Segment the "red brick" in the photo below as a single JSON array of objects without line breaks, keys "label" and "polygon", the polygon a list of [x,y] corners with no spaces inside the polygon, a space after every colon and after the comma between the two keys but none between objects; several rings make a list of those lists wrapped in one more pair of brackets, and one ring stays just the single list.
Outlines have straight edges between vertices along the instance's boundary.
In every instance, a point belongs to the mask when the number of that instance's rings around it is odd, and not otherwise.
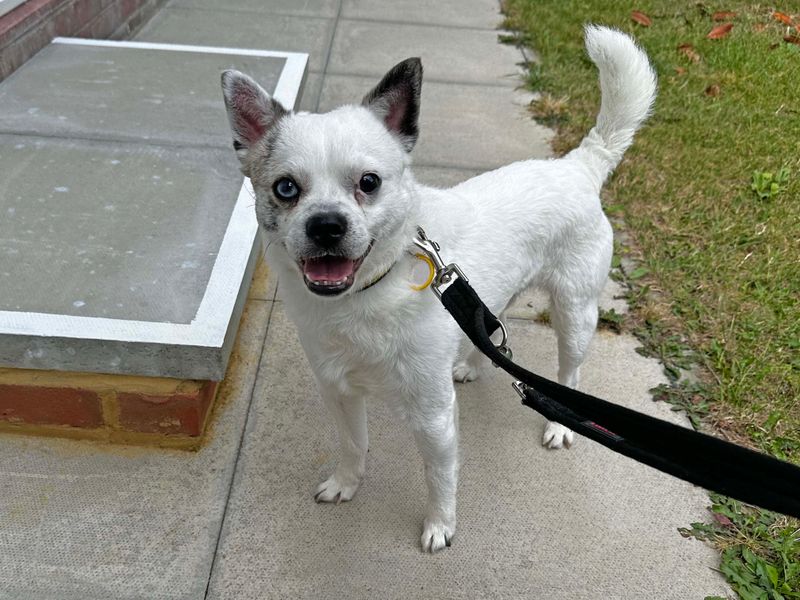
[{"label": "red brick", "polygon": [[87,390],[64,388],[11,385],[0,385],[0,421],[16,423],[47,425],[65,425],[84,428],[94,428],[102,426],[103,422],[101,402],[97,393]]},{"label": "red brick", "polygon": [[163,396],[134,393],[117,393],[117,399],[119,410],[119,423],[122,428],[131,431],[198,436],[202,434],[205,418],[213,398],[217,383],[209,381],[192,393],[179,393]]}]

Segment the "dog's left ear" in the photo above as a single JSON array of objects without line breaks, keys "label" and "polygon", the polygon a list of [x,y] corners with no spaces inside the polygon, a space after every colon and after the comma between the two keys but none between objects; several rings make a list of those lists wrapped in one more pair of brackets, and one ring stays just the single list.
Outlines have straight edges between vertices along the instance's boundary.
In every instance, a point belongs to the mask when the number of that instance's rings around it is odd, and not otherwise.
[{"label": "dog's left ear", "polygon": [[411,151],[415,144],[418,136],[418,123],[421,87],[422,83],[422,66],[420,58],[409,58],[396,65],[385,75],[378,85],[363,98],[362,103],[382,120],[388,129],[398,137],[407,152]]},{"label": "dog's left ear", "polygon": [[275,100],[254,80],[248,76],[235,70],[227,70],[222,73],[221,81],[225,104],[234,140],[233,145],[241,161],[246,157],[248,152],[277,122],[281,118],[290,113],[282,105]]}]

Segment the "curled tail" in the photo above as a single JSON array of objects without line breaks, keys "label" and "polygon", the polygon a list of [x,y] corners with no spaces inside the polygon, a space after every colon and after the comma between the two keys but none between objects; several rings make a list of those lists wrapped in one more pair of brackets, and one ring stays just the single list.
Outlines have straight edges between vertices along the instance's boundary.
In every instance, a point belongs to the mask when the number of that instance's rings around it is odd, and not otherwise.
[{"label": "curled tail", "polygon": [[588,165],[599,178],[599,187],[621,160],[624,153],[631,144],[636,131],[648,116],[656,96],[656,76],[646,55],[629,36],[619,31],[589,24],[585,29],[586,48],[590,58],[598,68],[601,92],[601,107],[595,125],[577,149],[573,150],[570,155],[580,159]]}]

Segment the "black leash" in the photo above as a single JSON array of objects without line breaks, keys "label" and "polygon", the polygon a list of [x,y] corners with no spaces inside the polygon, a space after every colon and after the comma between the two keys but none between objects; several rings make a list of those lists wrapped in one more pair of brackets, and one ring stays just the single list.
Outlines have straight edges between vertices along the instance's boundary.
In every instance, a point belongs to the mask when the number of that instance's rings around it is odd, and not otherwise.
[{"label": "black leash", "polygon": [[[564,386],[528,371],[511,361],[511,353],[506,344],[507,334],[503,325],[485,306],[456,264],[445,265],[438,253],[440,248],[420,228],[415,242],[433,261],[436,274],[431,287],[472,343],[498,366],[517,379],[513,386],[522,398],[522,404],[612,450],[686,481],[760,507],[800,518],[800,467],[702,433],[651,417]],[[498,329],[502,329],[503,341],[496,346],[489,337]],[[443,292],[438,288],[449,283]]]}]

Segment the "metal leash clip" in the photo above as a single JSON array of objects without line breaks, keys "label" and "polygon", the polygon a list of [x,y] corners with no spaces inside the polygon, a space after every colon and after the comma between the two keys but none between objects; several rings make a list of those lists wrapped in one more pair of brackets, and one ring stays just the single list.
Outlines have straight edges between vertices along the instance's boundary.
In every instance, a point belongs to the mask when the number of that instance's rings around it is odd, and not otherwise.
[{"label": "metal leash clip", "polygon": [[430,285],[437,297],[441,299],[442,293],[439,287],[451,283],[455,274],[466,282],[470,281],[456,264],[452,263],[448,265],[445,264],[439,252],[441,248],[435,241],[429,239],[423,229],[417,226],[417,237],[413,239],[414,244],[419,248],[430,258],[433,263],[435,271],[434,279]]},{"label": "metal leash clip", "polygon": [[[417,226],[417,237],[413,239],[414,244],[424,252],[431,260],[434,266],[435,274],[430,286],[437,297],[441,300],[442,294],[441,286],[451,283],[456,275],[468,284],[469,280],[456,263],[446,265],[439,253],[441,249],[438,243],[428,238],[422,227]],[[513,357],[511,349],[507,346],[508,338],[508,332],[503,322],[497,319],[502,334],[502,338],[499,344],[494,344],[496,348],[503,356],[509,360]],[[493,360],[493,366],[500,367]]]}]

